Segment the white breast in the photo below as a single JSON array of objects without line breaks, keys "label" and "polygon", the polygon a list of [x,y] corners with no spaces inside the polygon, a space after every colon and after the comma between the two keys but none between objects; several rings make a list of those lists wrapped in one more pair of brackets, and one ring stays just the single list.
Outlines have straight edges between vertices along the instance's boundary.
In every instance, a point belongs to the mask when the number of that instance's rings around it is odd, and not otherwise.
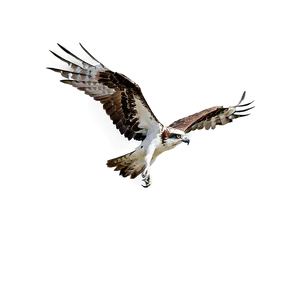
[{"label": "white breast", "polygon": [[182,146],[182,144],[181,143],[177,143],[179,144],[170,147],[166,146],[160,145],[156,149],[153,156],[153,159],[160,159],[165,155],[176,150],[178,148]]}]

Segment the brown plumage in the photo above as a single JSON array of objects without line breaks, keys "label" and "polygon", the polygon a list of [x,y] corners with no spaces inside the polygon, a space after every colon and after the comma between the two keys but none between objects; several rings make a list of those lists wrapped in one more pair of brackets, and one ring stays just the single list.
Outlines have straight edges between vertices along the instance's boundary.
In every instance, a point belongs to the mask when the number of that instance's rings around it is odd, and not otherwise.
[{"label": "brown plumage", "polygon": [[[107,166],[119,172],[120,176],[134,178],[141,174],[143,178],[144,187],[149,187],[151,183],[150,172],[150,167],[161,153],[174,148],[183,142],[189,144],[190,141],[187,135],[190,131],[198,129],[214,129],[218,125],[224,125],[230,122],[234,119],[245,116],[240,114],[254,107],[248,108],[251,103],[240,105],[245,97],[245,92],[237,105],[226,108],[219,106],[215,106],[178,120],[166,127],[158,121],[144,98],[140,88],[136,83],[121,73],[111,71],[97,60],[80,44],[82,48],[89,56],[93,60],[99,64],[93,65],[81,59],[59,44],[59,46],[62,50],[77,61],[77,63],[72,62],[51,51],[59,59],[68,64],[71,70],[65,70],[53,68],[48,69],[60,73],[65,79],[60,81],[77,88],[101,103],[105,111],[121,134],[130,140],[134,139],[142,142],[134,151],[113,159],[107,160]],[[240,110],[241,106],[247,108]]]},{"label": "brown plumage", "polygon": [[88,63],[79,58],[62,46],[58,44],[61,49],[69,55],[81,62],[82,67],[61,57],[57,54],[51,51],[59,59],[68,64],[72,71],[53,68],[47,68],[53,71],[60,73],[64,77],[69,79],[60,81],[64,83],[72,85],[103,104],[104,109],[119,131],[129,140],[133,139],[141,141],[145,139],[151,122],[160,123],[151,110],[142,94],[140,87],[134,82],[121,73],[113,72],[107,68],[97,60],[80,44],[83,50],[94,60],[100,64],[95,66]]},{"label": "brown plumage", "polygon": [[234,119],[241,117],[247,116],[249,114],[241,115],[236,113],[238,113],[247,111],[255,107],[247,108],[243,110],[235,110],[238,108],[250,105],[253,101],[249,103],[241,105],[239,104],[244,100],[246,92],[244,92],[238,104],[234,106],[226,108],[223,108],[223,106],[217,106],[209,108],[194,114],[178,120],[169,125],[169,127],[179,129],[187,133],[193,130],[206,128],[206,130],[211,129],[215,129],[216,125],[224,125],[230,122]]},{"label": "brown plumage", "polygon": [[130,176],[131,180],[135,178],[144,171],[145,167],[144,164],[140,163],[139,164],[139,160],[133,151],[133,152],[124,155],[107,161],[107,167],[111,168],[115,168],[114,171],[120,171],[119,175],[123,176],[124,177]]},{"label": "brown plumage", "polygon": [[165,144],[167,139],[169,138],[170,134],[170,130],[167,128],[165,128],[163,132],[162,132],[160,136],[161,136],[162,145],[163,144]]}]

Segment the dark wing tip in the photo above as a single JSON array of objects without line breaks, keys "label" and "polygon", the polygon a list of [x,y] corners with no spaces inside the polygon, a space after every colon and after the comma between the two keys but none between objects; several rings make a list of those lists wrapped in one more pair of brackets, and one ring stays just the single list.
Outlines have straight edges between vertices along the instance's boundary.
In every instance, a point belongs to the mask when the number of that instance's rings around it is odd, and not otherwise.
[{"label": "dark wing tip", "polygon": [[103,68],[105,65],[103,61],[92,53],[91,52],[88,48],[82,45],[79,46],[82,51],[89,55],[98,62],[102,65]]}]

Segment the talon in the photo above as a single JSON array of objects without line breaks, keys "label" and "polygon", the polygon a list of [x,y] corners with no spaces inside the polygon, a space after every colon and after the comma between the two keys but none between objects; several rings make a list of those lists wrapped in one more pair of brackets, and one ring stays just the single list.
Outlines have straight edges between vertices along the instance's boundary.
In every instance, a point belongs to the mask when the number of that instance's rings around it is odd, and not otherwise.
[{"label": "talon", "polygon": [[149,167],[146,166],[141,175],[142,179],[142,186],[145,188],[149,187],[151,184],[150,175],[150,171]]},{"label": "talon", "polygon": [[151,185],[141,185],[141,186],[143,190],[147,190],[151,188]]},{"label": "talon", "polygon": [[144,181],[145,183],[145,185],[142,184],[142,187],[147,188],[151,185],[151,182],[149,181]]}]

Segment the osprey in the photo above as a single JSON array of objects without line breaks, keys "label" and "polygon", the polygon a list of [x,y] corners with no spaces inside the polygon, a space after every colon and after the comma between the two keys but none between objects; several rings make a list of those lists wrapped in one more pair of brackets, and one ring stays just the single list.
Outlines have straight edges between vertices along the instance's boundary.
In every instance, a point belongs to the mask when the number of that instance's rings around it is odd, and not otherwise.
[{"label": "osprey", "polygon": [[[198,129],[215,129],[216,125],[224,125],[237,118],[246,116],[250,114],[238,114],[253,108],[248,106],[253,102],[245,104],[241,104],[245,97],[245,91],[237,105],[226,108],[222,106],[215,106],[178,120],[168,126],[164,126],[155,116],[144,98],[140,88],[137,84],[121,73],[111,71],[96,59],[80,44],[82,48],[88,55],[97,64],[93,65],[79,58],[62,46],[58,44],[59,47],[70,56],[76,59],[77,64],[63,58],[50,50],[59,59],[68,64],[71,70],[65,70],[53,68],[47,68],[53,71],[58,72],[66,79],[60,81],[77,88],[101,103],[104,109],[119,131],[123,135],[129,140],[134,139],[142,142],[134,151],[124,155],[107,161],[107,166],[117,171],[124,177],[130,176],[131,179],[136,178],[140,173],[142,176],[142,187],[149,187],[151,184],[150,173],[150,167],[155,161],[160,154],[177,146],[183,142],[189,144],[190,141],[187,135],[190,131]],[[244,106],[246,109],[239,109]]]}]

